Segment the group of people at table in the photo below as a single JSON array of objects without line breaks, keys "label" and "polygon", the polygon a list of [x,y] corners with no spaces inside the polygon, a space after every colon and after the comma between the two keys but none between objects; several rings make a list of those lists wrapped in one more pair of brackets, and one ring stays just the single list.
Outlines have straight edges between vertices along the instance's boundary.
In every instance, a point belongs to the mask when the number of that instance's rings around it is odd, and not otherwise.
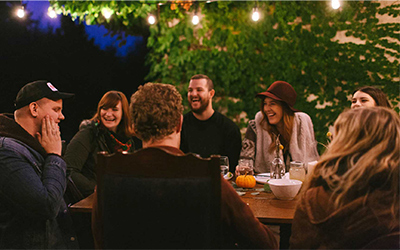
[{"label": "group of people at table", "polygon": [[[17,94],[14,115],[0,114],[0,248],[80,248],[78,243],[64,198],[64,192],[74,191],[67,202],[74,202],[95,193],[95,199],[92,216],[92,229],[96,247],[101,249],[101,220],[98,216],[96,198],[96,154],[101,151],[112,153],[123,151],[133,152],[141,148],[156,147],[175,155],[194,153],[204,157],[214,154],[229,156],[230,172],[235,172],[239,158],[254,160],[254,173],[269,172],[269,165],[275,156],[276,141],[283,145],[280,155],[284,162],[297,161],[306,162],[319,161],[303,186],[292,226],[290,247],[296,249],[323,248],[399,248],[399,181],[400,149],[400,119],[381,90],[372,86],[361,87],[353,92],[351,108],[340,114],[334,124],[333,139],[324,154],[320,157],[317,150],[312,121],[308,115],[295,108],[297,94],[289,83],[282,81],[273,82],[267,90],[256,95],[260,100],[260,110],[249,123],[243,142],[238,126],[227,117],[212,108],[212,102],[215,92],[212,80],[205,75],[194,75],[189,82],[187,96],[191,111],[183,116],[182,97],[173,85],[149,83],[142,85],[132,96],[130,103],[121,91],[109,91],[101,99],[93,118],[84,121],[63,154],[59,124],[64,118],[62,101],[74,95],[58,91],[49,81],[37,81],[26,84]],[[250,209],[240,198],[230,183],[221,177],[221,211],[223,228],[233,237],[224,241],[225,248],[277,248],[278,244],[271,230],[256,219]]]}]

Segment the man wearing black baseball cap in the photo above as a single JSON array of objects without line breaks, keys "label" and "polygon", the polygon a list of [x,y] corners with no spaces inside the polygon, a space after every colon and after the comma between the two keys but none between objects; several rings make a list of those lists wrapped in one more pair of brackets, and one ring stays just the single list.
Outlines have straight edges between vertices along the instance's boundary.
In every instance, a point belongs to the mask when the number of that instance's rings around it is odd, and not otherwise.
[{"label": "man wearing black baseball cap", "polygon": [[0,209],[2,213],[0,220],[0,248],[78,248],[77,240],[72,228],[72,223],[63,197],[66,186],[66,163],[61,157],[61,139],[58,123],[65,118],[62,113],[62,100],[73,96],[73,94],[59,92],[49,81],[36,81],[27,84],[18,92],[15,102],[16,110],[13,115],[0,114]]}]

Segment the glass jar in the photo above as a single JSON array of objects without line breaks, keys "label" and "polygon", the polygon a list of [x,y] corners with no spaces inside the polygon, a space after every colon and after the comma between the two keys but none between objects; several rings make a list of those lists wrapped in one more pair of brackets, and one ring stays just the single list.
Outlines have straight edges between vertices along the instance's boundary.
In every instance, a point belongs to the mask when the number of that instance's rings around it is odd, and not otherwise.
[{"label": "glass jar", "polygon": [[305,178],[305,171],[304,164],[300,161],[294,161],[290,162],[289,174],[289,178],[292,179],[299,180],[303,182],[304,182]]},{"label": "glass jar", "polygon": [[243,175],[247,174],[252,175],[254,174],[253,160],[251,159],[239,159],[238,164],[238,169],[239,175]]}]

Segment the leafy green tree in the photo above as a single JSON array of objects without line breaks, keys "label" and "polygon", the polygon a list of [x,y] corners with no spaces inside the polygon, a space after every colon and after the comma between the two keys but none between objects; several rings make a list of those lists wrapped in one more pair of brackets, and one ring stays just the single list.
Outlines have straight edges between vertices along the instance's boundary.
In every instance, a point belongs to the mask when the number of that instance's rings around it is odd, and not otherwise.
[{"label": "leafy green tree", "polygon": [[[165,4],[160,6],[156,1],[113,1],[109,2],[97,1],[78,2],[62,1],[50,1],[57,10],[91,24],[103,24],[114,32],[124,31],[134,35],[149,31],[147,63],[151,67],[147,79],[151,81],[175,84],[185,97],[188,81],[192,75],[200,73],[207,74],[215,82],[216,94],[215,107],[229,116],[242,127],[246,126],[248,119],[252,119],[259,108],[259,100],[255,99],[255,94],[265,90],[275,80],[284,80],[292,84],[298,94],[296,107],[310,115],[313,120],[317,141],[325,141],[328,128],[342,111],[350,106],[349,97],[356,87],[367,85],[379,86],[390,98],[397,111],[399,102],[399,64],[400,58],[399,43],[400,22],[379,23],[378,15],[386,15],[396,18],[400,15],[399,5],[396,1],[387,6],[381,6],[380,2],[360,1],[343,2],[340,10],[333,10],[330,6],[330,1],[233,1],[193,2],[188,11],[182,8],[178,1],[160,1]],[[346,36],[352,36],[361,42],[341,42],[334,38],[340,32],[345,32]],[[263,14],[258,22],[251,21],[250,15],[255,6]],[[157,14],[157,25],[148,26],[145,22],[149,13]],[[103,8],[109,8],[114,14],[110,20],[105,19],[101,13]],[[196,26],[190,22],[194,11],[201,17],[200,24]],[[178,8],[171,9],[171,3]]]}]

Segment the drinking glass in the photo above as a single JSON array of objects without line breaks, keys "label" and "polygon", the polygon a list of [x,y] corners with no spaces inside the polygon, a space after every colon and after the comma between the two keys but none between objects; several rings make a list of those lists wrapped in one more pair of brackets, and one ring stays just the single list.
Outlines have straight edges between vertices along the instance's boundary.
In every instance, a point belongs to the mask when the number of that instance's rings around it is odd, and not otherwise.
[{"label": "drinking glass", "polygon": [[290,161],[289,178],[292,179],[299,180],[304,182],[305,178],[305,171],[304,164],[300,161],[292,161],[291,163]]},{"label": "drinking glass", "polygon": [[239,175],[243,175],[247,174],[252,175],[254,174],[253,161],[252,159],[239,159],[238,166]]},{"label": "drinking glass", "polygon": [[220,159],[220,164],[221,174],[224,176],[228,173],[229,169],[229,160],[227,156],[221,156]]}]

